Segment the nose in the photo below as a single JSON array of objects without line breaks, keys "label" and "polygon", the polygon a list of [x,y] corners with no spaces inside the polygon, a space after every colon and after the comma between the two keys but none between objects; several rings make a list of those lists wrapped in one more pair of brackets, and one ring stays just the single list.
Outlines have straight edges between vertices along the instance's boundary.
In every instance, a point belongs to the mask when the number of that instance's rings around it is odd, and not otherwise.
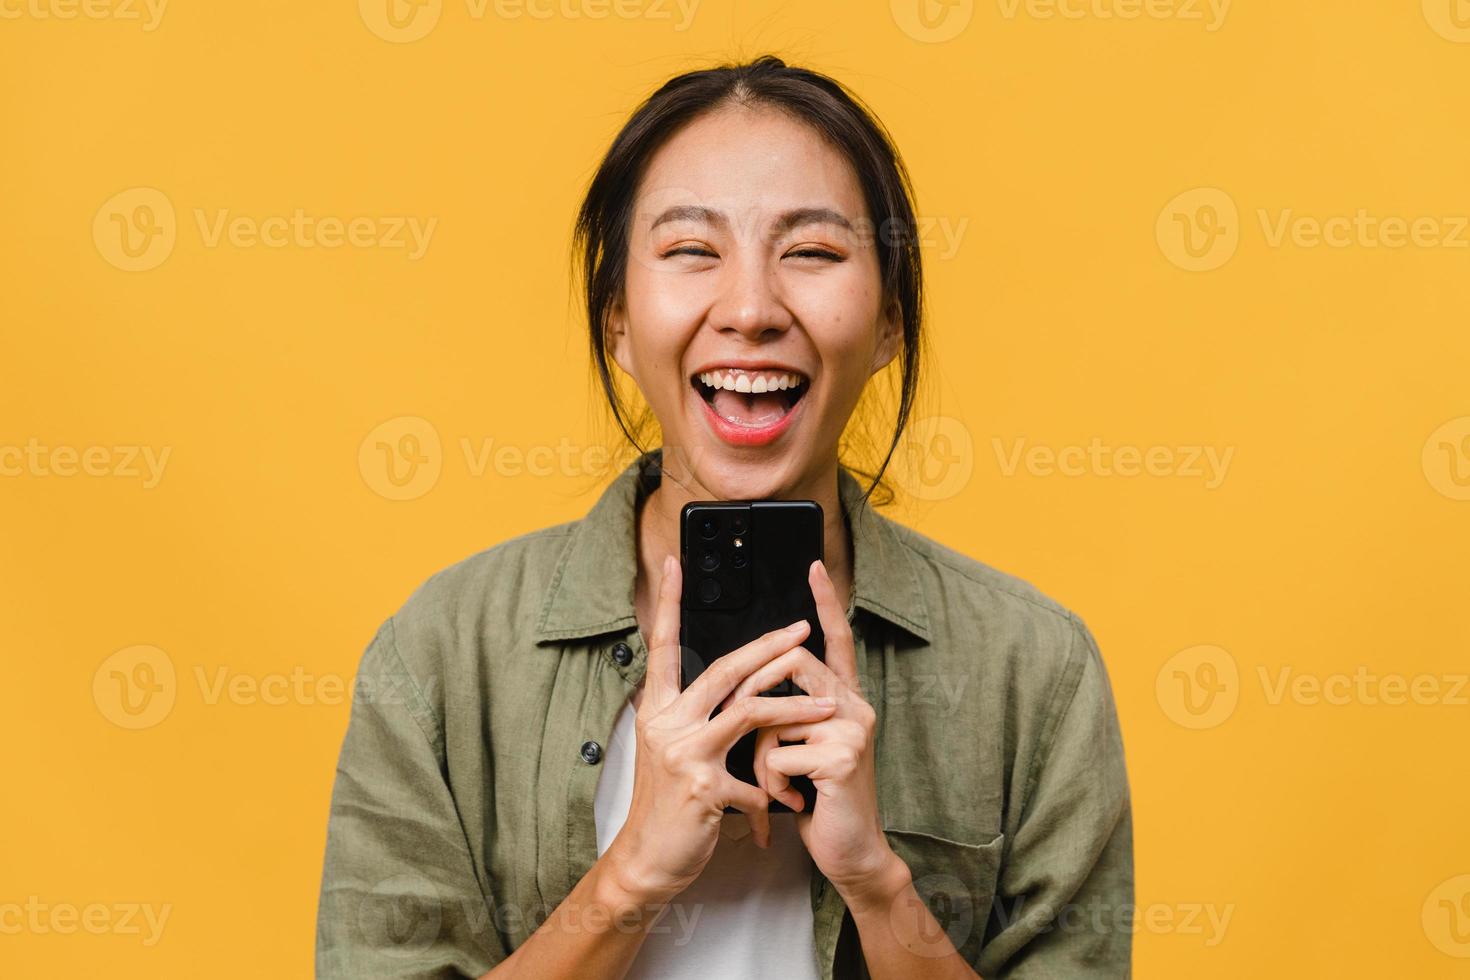
[{"label": "nose", "polygon": [[733,331],[753,343],[773,339],[791,328],[794,319],[781,297],[775,273],[761,255],[751,252],[726,262],[722,270],[718,297],[708,313],[711,326],[722,332]]}]

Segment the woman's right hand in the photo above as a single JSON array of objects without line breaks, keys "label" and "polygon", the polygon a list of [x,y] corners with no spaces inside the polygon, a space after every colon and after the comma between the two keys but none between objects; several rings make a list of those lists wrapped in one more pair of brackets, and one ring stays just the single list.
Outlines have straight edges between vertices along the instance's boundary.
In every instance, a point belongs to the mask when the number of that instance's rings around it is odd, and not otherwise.
[{"label": "woman's right hand", "polygon": [[764,635],[717,659],[685,690],[681,690],[679,623],[681,582],[678,561],[668,557],[660,580],[643,690],[636,714],[636,752],[634,787],[626,821],[604,855],[624,891],[646,902],[666,902],[687,888],[705,868],[717,843],[726,804],[747,814],[757,845],[767,847],[770,841],[768,794],[761,788],[734,778],[725,768],[726,754],[739,737],[756,728],[821,721],[835,712],[834,699],[805,696],[740,698],[711,720],[710,714],[750,673],[798,646],[811,630],[806,620]]}]

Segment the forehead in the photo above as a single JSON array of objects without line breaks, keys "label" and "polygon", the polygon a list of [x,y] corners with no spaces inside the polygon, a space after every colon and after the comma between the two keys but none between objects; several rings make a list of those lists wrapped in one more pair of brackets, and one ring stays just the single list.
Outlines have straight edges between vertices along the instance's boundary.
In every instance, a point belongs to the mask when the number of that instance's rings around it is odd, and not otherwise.
[{"label": "forehead", "polygon": [[646,220],[663,206],[696,203],[733,213],[772,212],[801,207],[829,206],[855,220],[866,214],[861,189],[851,163],[811,126],[770,106],[750,107],[729,106],[705,114],[681,128],[651,158],[639,189],[637,211]]}]

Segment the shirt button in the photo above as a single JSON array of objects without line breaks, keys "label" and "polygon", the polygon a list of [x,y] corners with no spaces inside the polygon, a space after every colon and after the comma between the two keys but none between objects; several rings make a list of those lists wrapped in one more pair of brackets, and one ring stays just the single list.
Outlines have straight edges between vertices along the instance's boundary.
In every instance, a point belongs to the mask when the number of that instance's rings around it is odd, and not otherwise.
[{"label": "shirt button", "polygon": [[612,657],[615,663],[621,666],[627,666],[631,661],[633,656],[631,648],[625,642],[617,642],[612,649]]},{"label": "shirt button", "polygon": [[595,765],[600,761],[602,753],[601,747],[596,741],[588,740],[582,744],[580,751],[580,755],[585,762],[590,765]]}]

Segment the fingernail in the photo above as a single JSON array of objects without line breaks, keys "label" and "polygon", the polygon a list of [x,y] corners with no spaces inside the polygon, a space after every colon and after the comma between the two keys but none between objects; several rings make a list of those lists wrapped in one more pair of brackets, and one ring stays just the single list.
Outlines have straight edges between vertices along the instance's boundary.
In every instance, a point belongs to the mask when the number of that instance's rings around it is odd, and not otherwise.
[{"label": "fingernail", "polygon": [[824,696],[814,697],[814,703],[819,706],[832,706],[836,704],[836,700],[834,697]]},{"label": "fingernail", "polygon": [[806,620],[802,619],[790,625],[786,628],[787,632],[798,632],[806,626]]}]

